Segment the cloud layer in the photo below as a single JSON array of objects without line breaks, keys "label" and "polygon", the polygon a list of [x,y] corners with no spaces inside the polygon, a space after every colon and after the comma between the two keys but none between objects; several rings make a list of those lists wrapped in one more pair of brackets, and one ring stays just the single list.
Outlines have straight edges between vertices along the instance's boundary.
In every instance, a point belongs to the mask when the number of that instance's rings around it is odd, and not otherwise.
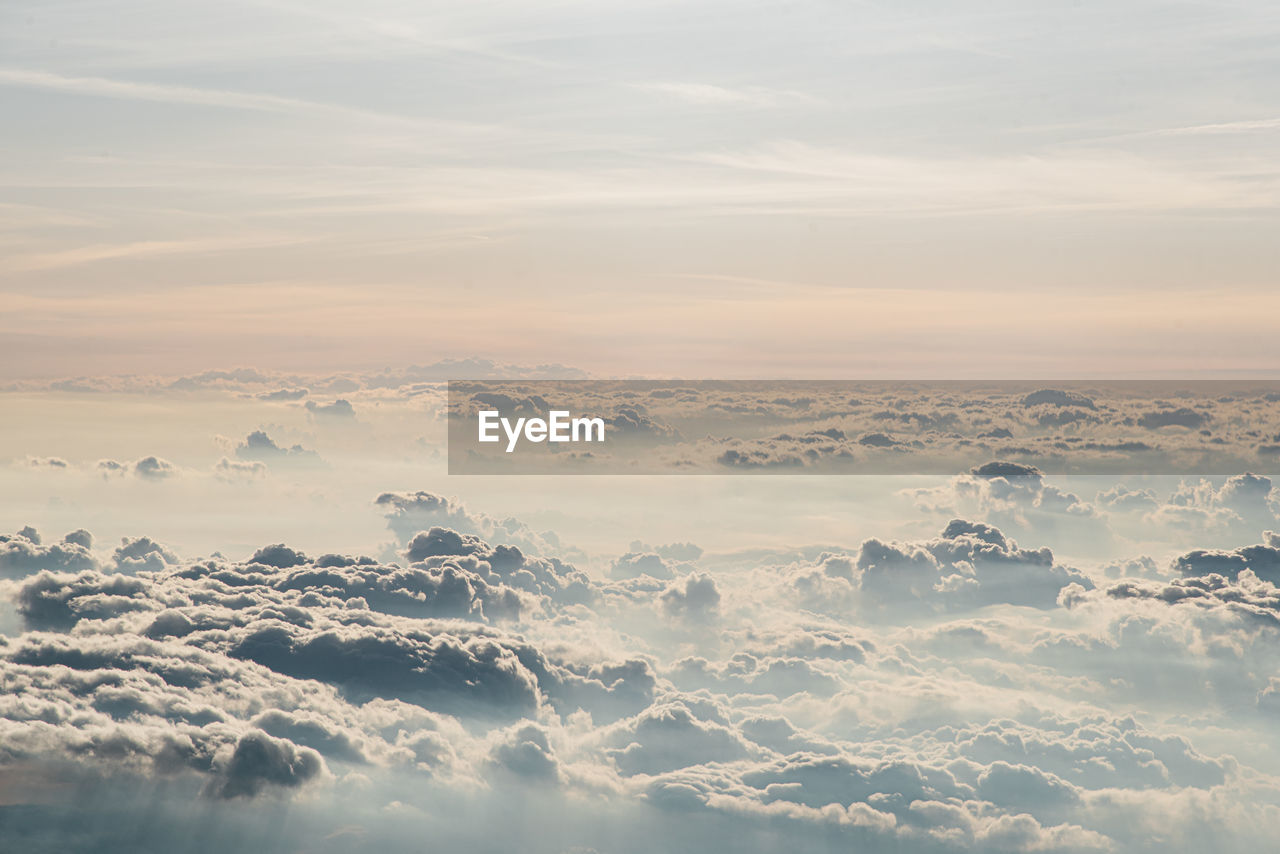
[{"label": "cloud layer", "polygon": [[[1065,566],[1049,548],[1023,546],[991,523],[954,518],[927,539],[868,538],[856,550],[718,557],[687,543],[655,548],[639,542],[598,575],[542,553],[556,543],[513,519],[502,523],[434,493],[386,493],[375,500],[397,540],[386,557],[308,553],[294,545],[266,544],[239,560],[216,556],[189,561],[144,536],[99,551],[85,530],[48,544],[31,528],[2,538],[0,555],[19,630],[0,645],[0,763],[37,789],[100,788],[112,780],[168,781],[158,809],[167,817],[233,803],[238,828],[289,800],[315,834],[356,833],[363,843],[410,851],[414,826],[444,826],[452,848],[500,846],[523,834],[528,850],[648,851],[718,844],[741,850],[769,850],[785,838],[807,850],[1034,851],[1194,850],[1207,837],[1223,850],[1246,850],[1280,827],[1276,806],[1280,757],[1246,748],[1267,731],[1276,710],[1278,539],[1228,550],[1192,548],[1166,565],[1142,557],[1085,567]],[[501,830],[450,822],[528,798],[569,822],[556,832],[530,815]],[[970,475],[975,487],[1011,489],[1020,477],[1028,500],[1046,502],[1051,486],[1020,471]],[[1263,484],[1241,477],[1214,493],[1215,500],[1257,507]],[[662,832],[619,841],[618,833],[660,820]],[[41,810],[71,810],[69,802],[49,794]],[[585,805],[598,820],[567,819]]]}]

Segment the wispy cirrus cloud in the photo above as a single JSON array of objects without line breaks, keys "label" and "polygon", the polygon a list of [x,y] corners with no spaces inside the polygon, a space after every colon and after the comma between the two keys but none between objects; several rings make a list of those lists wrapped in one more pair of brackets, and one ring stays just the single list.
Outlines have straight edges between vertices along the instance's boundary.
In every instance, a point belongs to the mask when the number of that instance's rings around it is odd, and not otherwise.
[{"label": "wispy cirrus cloud", "polygon": [[730,87],[698,82],[646,82],[632,85],[639,90],[663,95],[698,106],[713,106],[759,108],[811,105],[819,104],[821,99],[798,91],[756,86]]},{"label": "wispy cirrus cloud", "polygon": [[158,240],[96,244],[59,251],[16,255],[0,263],[0,269],[28,272],[49,270],[86,265],[104,261],[145,259],[167,256],[218,254],[240,250],[292,246],[310,242],[312,238],[281,235],[259,234],[209,238],[198,238],[175,240]]},{"label": "wispy cirrus cloud", "polygon": [[1231,134],[1280,129],[1280,117],[1258,119],[1196,125],[1166,129],[1154,132],[1163,135]]},{"label": "wispy cirrus cloud", "polygon": [[[383,130],[394,130],[479,135],[508,135],[511,130],[502,124],[488,124],[415,115],[405,112],[378,111],[344,104],[256,92],[126,80],[97,76],[78,76],[25,68],[0,68],[0,86],[50,91],[73,95],[277,114],[352,124],[362,128],[372,124]],[[534,138],[545,138],[546,134],[533,133]]]},{"label": "wispy cirrus cloud", "polygon": [[366,116],[372,115],[363,111],[305,100],[260,93],[210,89],[170,84],[159,84],[89,76],[71,76],[31,69],[0,68],[0,85],[56,91],[70,94],[270,112],[351,112]]}]

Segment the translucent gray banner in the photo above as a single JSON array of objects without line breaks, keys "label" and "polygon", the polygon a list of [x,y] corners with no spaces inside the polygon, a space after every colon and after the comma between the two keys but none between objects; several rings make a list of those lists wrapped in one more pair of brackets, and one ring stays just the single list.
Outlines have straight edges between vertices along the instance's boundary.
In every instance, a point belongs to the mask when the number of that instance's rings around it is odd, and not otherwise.
[{"label": "translucent gray banner", "polygon": [[1189,474],[1280,473],[1280,381],[940,381],[496,380],[449,382],[449,474],[486,474],[789,474],[953,474],[969,470],[994,476],[1025,474]]}]

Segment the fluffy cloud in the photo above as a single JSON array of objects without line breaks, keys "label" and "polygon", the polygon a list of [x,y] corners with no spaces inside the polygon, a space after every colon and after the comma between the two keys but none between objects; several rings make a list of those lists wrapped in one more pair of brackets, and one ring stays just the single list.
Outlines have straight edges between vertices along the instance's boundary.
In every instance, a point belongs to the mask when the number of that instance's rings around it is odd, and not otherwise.
[{"label": "fluffy cloud", "polygon": [[[82,529],[49,546],[32,529],[0,539],[18,631],[0,644],[0,769],[89,790],[106,781],[164,780],[161,808],[191,798],[251,816],[286,798],[322,839],[359,838],[390,850],[412,850],[424,827],[440,827],[457,846],[544,844],[547,820],[567,828],[554,849],[609,848],[621,832],[627,852],[653,849],[640,829],[662,822],[664,847],[773,850],[781,839],[804,850],[1021,851],[1142,850],[1169,811],[1194,810],[1200,830],[1160,841],[1171,850],[1196,850],[1199,838],[1250,839],[1240,826],[1280,829],[1269,808],[1269,756],[1232,758],[1222,745],[1260,738],[1277,706],[1275,536],[1248,547],[1187,550],[1171,561],[1119,554],[1091,568],[1071,567],[1021,531],[1016,539],[990,521],[951,518],[932,536],[869,537],[848,546],[720,555],[682,543],[654,548],[638,541],[621,558],[569,563],[557,539],[520,523],[476,513],[432,492],[386,493],[376,500],[398,542],[380,557],[317,553],[301,544],[267,543],[240,555],[187,560],[149,537],[135,537],[98,551]],[[956,480],[992,503],[1090,519],[1039,473],[1002,464]],[[1243,476],[1202,495],[1239,515],[1268,506],[1271,484]],[[476,819],[503,810],[513,824],[499,831]],[[536,803],[539,822],[507,807]]]},{"label": "fluffy cloud", "polygon": [[96,471],[105,478],[119,476],[132,475],[144,480],[159,481],[174,477],[180,473],[180,468],[172,462],[154,455],[150,455],[129,463],[111,459],[99,460],[96,465]]},{"label": "fluffy cloud", "polygon": [[438,526],[481,537],[491,542],[513,545],[536,555],[565,555],[565,551],[553,531],[535,532],[522,522],[513,518],[497,519],[482,513],[473,514],[455,500],[425,491],[411,493],[389,492],[377,496],[375,503],[386,515],[388,525],[401,544],[406,544],[419,533]]},{"label": "fluffy cloud", "polygon": [[853,555],[822,553],[814,563],[797,563],[780,570],[758,571],[760,585],[781,586],[787,596],[808,608],[830,614],[845,614],[854,611],[867,618],[896,619],[904,610],[927,613],[965,611],[999,603],[1045,609],[1056,607],[1061,590],[1073,584],[1092,589],[1093,581],[1081,571],[1056,563],[1049,548],[1024,549],[998,529],[985,523],[953,519],[937,538],[904,542],[867,539]]},{"label": "fluffy cloud", "polygon": [[[621,438],[645,437],[642,443],[615,443],[610,454],[597,454],[590,463],[599,471],[636,472],[923,473],[950,474],[987,459],[1057,473],[1157,474],[1233,470],[1273,464],[1280,431],[1280,410],[1272,382],[1229,394],[1168,384],[1101,383],[1085,388],[1044,388],[1027,391],[1025,384],[810,383],[802,389],[785,382],[695,383],[553,383],[499,381],[466,385],[452,403],[454,417],[479,403],[516,414],[544,413],[552,400],[575,411],[613,412],[612,429]],[[994,476],[1015,476],[1011,470],[979,473]]]},{"label": "fluffy cloud", "polygon": [[319,404],[314,401],[307,401],[305,405],[306,410],[316,416],[326,418],[350,419],[355,417],[355,409],[347,399],[339,398],[327,404]]},{"label": "fluffy cloud", "polygon": [[148,456],[135,462],[133,466],[133,474],[146,479],[158,480],[170,477],[177,473],[177,467],[168,461],[155,456]]},{"label": "fluffy cloud", "polygon": [[705,573],[696,573],[688,576],[680,583],[669,586],[660,596],[662,610],[673,618],[687,620],[704,620],[714,615],[718,608],[721,596],[713,578]]},{"label": "fluffy cloud", "polygon": [[319,454],[298,444],[288,447],[279,446],[265,431],[257,430],[250,433],[235,449],[235,456],[242,461],[269,463],[284,463],[313,465],[321,463]]},{"label": "fluffy cloud", "polygon": [[98,562],[90,550],[92,539],[85,531],[79,530],[67,535],[62,542],[43,545],[42,538],[34,529],[29,527],[14,535],[0,535],[0,578],[19,578],[43,569],[74,571],[95,568]]}]

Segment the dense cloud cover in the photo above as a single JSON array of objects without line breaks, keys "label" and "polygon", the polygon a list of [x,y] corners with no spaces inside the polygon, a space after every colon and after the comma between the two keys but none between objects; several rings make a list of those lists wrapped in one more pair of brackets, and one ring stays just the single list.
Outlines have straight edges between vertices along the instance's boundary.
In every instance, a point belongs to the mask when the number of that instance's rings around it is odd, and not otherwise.
[{"label": "dense cloud cover", "polygon": [[[580,548],[551,529],[575,510],[552,490],[536,525],[413,484],[433,481],[400,475],[398,454],[437,461],[448,366],[325,379],[246,370],[204,373],[154,393],[202,401],[235,397],[245,405],[243,421],[206,430],[206,457],[163,442],[77,455],[53,445],[12,465],[24,479],[91,480],[104,494],[181,501],[184,487],[307,514],[355,476],[377,484],[345,505],[385,528],[347,554],[316,547],[323,537],[272,532],[248,541],[229,530],[211,554],[193,555],[132,518],[124,532],[79,519],[44,535],[17,519],[0,538],[0,773],[0,825],[19,850],[418,851],[427,838],[441,851],[646,852],[675,850],[1058,851],[1258,851],[1280,831],[1280,752],[1270,746],[1280,699],[1280,498],[1272,478],[1257,473],[1250,429],[1280,402],[1266,397],[1119,399],[1074,388],[1031,388],[970,406],[961,397],[869,388],[856,397],[684,388],[647,401],[619,394],[595,402],[629,443],[718,471],[821,470],[877,456],[973,452],[961,475],[875,483],[892,524],[852,518],[867,506],[827,505],[829,538],[786,546],[790,521],[779,511],[766,545],[755,545],[731,502],[715,517],[731,547],[655,540],[638,503],[618,505],[626,531],[612,552]],[[1248,452],[1231,477],[1069,477],[1048,473],[1019,448],[1085,462],[1225,445]],[[540,414],[550,401],[517,388],[487,403]],[[754,438],[715,436],[697,413],[728,414]],[[357,453],[399,437],[382,458]]]},{"label": "dense cloud cover", "polygon": [[[498,380],[450,385],[451,459],[458,471],[473,473],[580,471],[620,473],[950,473],[992,458],[1055,473],[1147,474],[1238,471],[1253,468],[1274,472],[1280,440],[1280,386],[1273,382],[1110,382],[1042,388],[1023,382],[921,383],[895,382],[670,381],[519,382]],[[606,444],[574,456],[545,444],[514,448],[477,442],[476,411],[496,408],[504,417],[545,417],[555,409],[602,418],[608,424]]]},{"label": "dense cloud cover", "polygon": [[[78,453],[51,439],[5,469],[65,513],[41,533],[14,517],[0,542],[0,774],[0,826],[15,851],[420,851],[426,839],[439,851],[646,852],[675,850],[1058,851],[1259,851],[1280,831],[1280,752],[1270,746],[1280,702],[1280,495],[1249,445],[1276,440],[1255,428],[1280,401],[1260,396],[1118,400],[1079,389],[1031,387],[980,406],[886,388],[848,396],[676,388],[650,401],[619,394],[598,402],[627,442],[719,471],[820,470],[848,459],[966,449],[974,463],[933,478],[777,481],[734,495],[741,478],[682,482],[712,515],[692,517],[664,542],[651,523],[698,505],[655,506],[635,479],[618,485],[616,506],[576,506],[564,482],[483,483],[463,501],[416,485],[440,483],[445,367],[361,376],[307,377],[248,370],[209,373],[144,393],[194,406],[189,441],[119,434]],[[1036,465],[1020,446],[1081,460],[1167,454],[1221,442],[1249,453],[1228,477],[1061,476]],[[169,505],[190,529],[217,530],[200,553],[184,546],[162,513]],[[506,499],[479,500],[485,490],[537,495],[538,515],[512,519]],[[696,414],[727,413],[754,438],[716,436]],[[116,512],[80,515],[75,484],[89,484]],[[545,411],[548,399],[516,389],[497,403],[530,414]],[[580,515],[609,520],[610,534],[583,544]],[[821,514],[823,535],[799,535],[800,513]],[[328,538],[339,513],[352,537]],[[790,504],[801,488],[823,494]]]},{"label": "dense cloud cover", "polygon": [[[1250,849],[1277,831],[1278,756],[1254,749],[1279,709],[1280,538],[1228,549],[1192,548],[1165,564],[1140,555],[1077,567],[987,521],[952,517],[925,539],[870,538],[849,549],[713,556],[687,542],[654,547],[640,541],[593,573],[568,563],[555,535],[471,511],[448,497],[424,491],[376,497],[396,541],[379,556],[312,554],[295,544],[267,543],[241,558],[186,559],[145,536],[100,549],[84,529],[48,541],[31,528],[0,537],[0,566],[18,626],[0,645],[0,764],[42,796],[9,796],[0,813],[17,838],[45,845],[49,816],[93,814],[56,795],[70,785],[125,813],[139,809],[112,787],[162,785],[147,839],[160,847],[191,810],[215,811],[228,821],[201,846],[263,840],[261,819],[286,800],[305,821],[283,837],[322,850],[416,850],[422,828],[433,827],[446,850],[768,850],[1063,851]],[[1083,501],[1053,488],[1040,473],[1006,466],[977,469],[930,499],[977,494],[992,512],[1005,505],[1068,512]],[[1246,515],[1270,506],[1270,482],[1241,476],[1196,499]],[[540,804],[499,829],[474,818],[519,803]],[[103,847],[126,846],[115,822],[98,818]]]}]

